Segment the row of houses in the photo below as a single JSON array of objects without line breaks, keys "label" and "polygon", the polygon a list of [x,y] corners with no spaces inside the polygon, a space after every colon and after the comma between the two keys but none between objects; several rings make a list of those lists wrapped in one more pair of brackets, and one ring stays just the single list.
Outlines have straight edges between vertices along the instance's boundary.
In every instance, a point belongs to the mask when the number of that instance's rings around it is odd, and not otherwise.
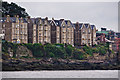
[{"label": "row of houses", "polygon": [[119,51],[120,47],[120,33],[119,32],[115,32],[112,30],[107,30],[107,28],[101,28],[101,31],[96,31],[96,38],[97,44],[101,44],[102,42],[102,44],[109,43],[110,49],[110,50]]},{"label": "row of houses", "polygon": [[62,19],[58,20],[54,20],[54,18],[51,19],[53,20],[48,20],[48,17],[44,18],[29,18],[31,17],[23,18],[19,18],[19,16],[18,15],[14,17],[10,17],[8,14],[7,17],[4,17],[0,20],[2,24],[1,33],[4,34],[3,40],[4,39],[10,42],[17,43],[43,43],[41,44],[50,43],[58,43],[69,44],[75,46],[89,45],[87,46],[95,45],[96,43],[96,29],[95,25],[91,25],[88,23],[82,23],[76,22],[78,23],[73,23],[69,20]]}]

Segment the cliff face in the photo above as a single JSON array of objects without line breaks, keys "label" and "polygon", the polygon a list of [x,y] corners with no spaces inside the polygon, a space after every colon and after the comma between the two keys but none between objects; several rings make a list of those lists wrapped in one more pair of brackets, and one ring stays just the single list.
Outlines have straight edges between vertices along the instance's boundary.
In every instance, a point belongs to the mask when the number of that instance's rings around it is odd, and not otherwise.
[{"label": "cliff face", "polygon": [[50,58],[46,59],[42,59],[36,60],[37,59],[32,60],[34,59],[30,59],[22,60],[24,59],[18,60],[13,60],[15,59],[11,60],[13,59],[9,60],[5,60],[5,62],[3,59],[3,66],[2,64],[3,68],[2,67],[3,71],[28,71],[26,70],[30,71],[39,70],[37,71],[42,70],[111,70],[109,69],[114,70],[118,70],[120,67],[115,61],[111,62],[99,62],[101,61],[97,62],[93,62],[95,63],[85,60],[80,60],[64,59],[59,59]]},{"label": "cliff face", "polygon": [[[16,58],[25,57],[33,57],[33,54],[31,50],[30,50],[25,46],[20,45],[16,48],[15,52],[13,51],[14,50],[9,47],[8,49],[8,53],[7,57],[9,55],[11,57],[15,56]],[[98,53],[93,53],[93,56],[89,56],[85,59],[90,60],[96,60],[100,61],[109,60],[113,59],[118,58],[120,59],[120,54],[117,58],[117,53],[108,53],[108,51],[105,55],[101,55]]]},{"label": "cliff face", "polygon": [[27,47],[19,45],[16,49],[15,53],[12,48],[11,50],[10,46],[8,49],[8,53],[10,57],[11,57],[15,56],[16,58],[25,57],[33,57],[32,53]]},{"label": "cliff face", "polygon": [[32,52],[24,46],[18,46],[18,48],[16,50],[16,57],[18,57],[18,58],[23,56],[26,57],[33,57]]}]

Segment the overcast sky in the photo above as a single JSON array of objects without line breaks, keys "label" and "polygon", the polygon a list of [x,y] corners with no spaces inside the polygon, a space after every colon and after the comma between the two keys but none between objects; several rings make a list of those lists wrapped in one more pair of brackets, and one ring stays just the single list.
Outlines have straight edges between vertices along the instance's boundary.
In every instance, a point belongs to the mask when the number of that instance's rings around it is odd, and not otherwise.
[{"label": "overcast sky", "polygon": [[56,20],[57,19],[63,18],[68,20],[68,19],[72,21],[73,22],[82,22],[86,23],[95,24],[98,29],[100,30],[101,27],[105,27],[109,29],[111,29],[115,31],[118,31],[118,2],[71,2],[73,3],[69,2],[16,2],[18,5],[24,7],[28,13],[31,17],[41,17],[43,18],[47,16],[50,20],[53,16]]}]

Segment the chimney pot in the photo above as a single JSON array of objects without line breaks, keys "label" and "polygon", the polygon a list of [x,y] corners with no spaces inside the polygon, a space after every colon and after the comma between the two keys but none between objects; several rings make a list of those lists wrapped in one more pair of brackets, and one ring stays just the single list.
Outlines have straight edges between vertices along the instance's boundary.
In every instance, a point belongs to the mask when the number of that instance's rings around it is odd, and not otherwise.
[{"label": "chimney pot", "polygon": [[48,17],[44,18],[47,20],[48,20]]},{"label": "chimney pot", "polygon": [[54,20],[54,18],[51,19]]},{"label": "chimney pot", "polygon": [[60,19],[62,21],[65,19]]}]

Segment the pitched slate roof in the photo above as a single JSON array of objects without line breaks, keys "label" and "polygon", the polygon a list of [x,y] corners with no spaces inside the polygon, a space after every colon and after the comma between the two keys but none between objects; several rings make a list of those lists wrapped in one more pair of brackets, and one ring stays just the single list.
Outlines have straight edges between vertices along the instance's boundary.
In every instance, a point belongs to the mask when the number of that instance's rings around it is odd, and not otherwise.
[{"label": "pitched slate roof", "polygon": [[91,25],[91,26],[92,31],[95,27],[95,25]]},{"label": "pitched slate roof", "polygon": [[75,29],[77,24],[79,30],[82,28],[83,24],[84,23],[75,23],[74,22],[73,26]]},{"label": "pitched slate roof", "polygon": [[70,20],[65,20],[66,26],[68,23],[68,21],[69,21],[73,28],[75,26],[73,24]]},{"label": "pitched slate roof", "polygon": [[65,20],[65,23],[68,24],[68,20]]},{"label": "pitched slate roof", "polygon": [[83,25],[83,23],[79,23],[79,29],[81,29]]},{"label": "pitched slate roof", "polygon": [[61,27],[62,21],[60,20],[55,20],[53,21],[57,24],[56,25]]},{"label": "pitched slate roof", "polygon": [[[16,22],[16,18],[14,17],[10,17],[10,21],[14,23]],[[7,18],[5,17],[1,17],[0,20],[0,22],[4,22]],[[27,23],[27,21],[24,17],[23,19],[24,23]],[[22,20],[20,18],[17,19]]]},{"label": "pitched slate roof", "polygon": [[88,23],[87,23],[84,24],[87,29],[89,25]]}]

